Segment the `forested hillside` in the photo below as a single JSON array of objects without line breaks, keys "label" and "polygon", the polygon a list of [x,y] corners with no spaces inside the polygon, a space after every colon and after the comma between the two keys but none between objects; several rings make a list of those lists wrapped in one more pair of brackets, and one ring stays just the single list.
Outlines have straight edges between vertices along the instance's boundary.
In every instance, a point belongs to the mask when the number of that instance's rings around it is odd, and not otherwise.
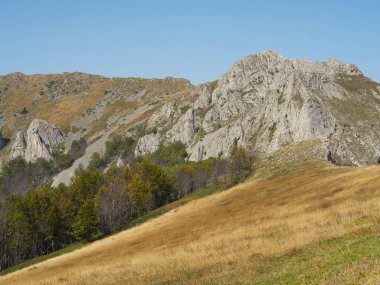
[{"label": "forested hillside", "polygon": [[[16,192],[23,188],[22,195],[5,195],[0,207],[1,219],[0,237],[1,259],[1,269],[12,266],[31,258],[58,250],[76,241],[92,241],[117,230],[130,221],[154,209],[181,198],[197,189],[217,185],[231,185],[243,181],[251,171],[252,167],[251,157],[246,150],[236,146],[229,159],[214,158],[198,162],[186,162],[187,153],[184,145],[178,142],[167,146],[162,146],[151,155],[135,158],[133,154],[134,141],[130,138],[115,137],[107,143],[107,148],[104,156],[94,155],[88,168],[78,170],[75,178],[69,186],[61,185],[55,189],[38,180],[39,174],[43,177],[52,170],[50,164],[42,160],[32,164],[19,159],[10,162],[4,169],[2,180],[2,188],[13,186]],[[127,165],[118,167],[111,162],[121,157]],[[33,182],[41,186],[33,188]]]}]

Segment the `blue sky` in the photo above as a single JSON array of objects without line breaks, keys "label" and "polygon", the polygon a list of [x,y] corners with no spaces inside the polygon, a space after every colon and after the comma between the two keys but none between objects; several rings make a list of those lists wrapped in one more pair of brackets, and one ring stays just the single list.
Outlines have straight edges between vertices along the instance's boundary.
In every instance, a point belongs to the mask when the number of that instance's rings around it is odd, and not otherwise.
[{"label": "blue sky", "polygon": [[359,1],[342,0],[318,1],[311,0],[253,1],[238,0],[230,1],[178,1],[167,1],[69,0],[54,1],[30,0],[0,0],[0,75],[18,71],[28,74],[41,73],[56,73],[76,71],[112,76],[129,77],[156,77],[161,78],[166,76],[183,77],[196,84],[217,79],[234,62],[247,55],[270,49],[275,50],[287,57],[314,60],[324,60],[333,57],[345,63],[356,63],[368,77],[380,82],[380,1],[363,0]]}]

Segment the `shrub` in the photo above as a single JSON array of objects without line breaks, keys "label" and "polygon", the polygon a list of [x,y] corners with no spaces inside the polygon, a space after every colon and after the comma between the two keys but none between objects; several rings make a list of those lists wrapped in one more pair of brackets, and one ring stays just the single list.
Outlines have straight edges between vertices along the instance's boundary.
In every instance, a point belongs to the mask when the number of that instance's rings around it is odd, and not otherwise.
[{"label": "shrub", "polygon": [[178,141],[166,146],[165,147],[162,143],[159,147],[153,154],[147,156],[161,166],[172,166],[186,162],[185,161],[185,159],[188,155],[186,151],[186,146],[181,142]]},{"label": "shrub", "polygon": [[87,142],[82,138],[81,138],[78,140],[73,141],[70,148],[68,152],[68,157],[72,160],[74,160],[84,155],[85,151],[87,147]]},{"label": "shrub", "polygon": [[19,111],[20,114],[25,115],[29,113],[29,112],[25,106],[24,108]]},{"label": "shrub", "polygon": [[119,136],[117,136],[106,142],[106,149],[104,157],[108,162],[117,157],[120,157],[129,161],[132,161],[134,157],[133,149],[135,142],[135,140],[131,137]]}]

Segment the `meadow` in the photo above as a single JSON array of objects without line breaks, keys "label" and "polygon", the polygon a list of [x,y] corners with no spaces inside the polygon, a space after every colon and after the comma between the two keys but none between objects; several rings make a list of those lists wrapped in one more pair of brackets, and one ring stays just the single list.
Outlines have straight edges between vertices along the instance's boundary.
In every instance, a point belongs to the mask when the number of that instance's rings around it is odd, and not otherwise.
[{"label": "meadow", "polygon": [[190,284],[378,284],[380,263],[380,171],[380,167],[359,168],[339,167],[323,162],[304,164],[309,168],[294,174],[288,174],[278,177],[252,180],[225,191],[192,201],[136,227],[98,241],[75,251],[20,270],[0,278],[2,284]]}]

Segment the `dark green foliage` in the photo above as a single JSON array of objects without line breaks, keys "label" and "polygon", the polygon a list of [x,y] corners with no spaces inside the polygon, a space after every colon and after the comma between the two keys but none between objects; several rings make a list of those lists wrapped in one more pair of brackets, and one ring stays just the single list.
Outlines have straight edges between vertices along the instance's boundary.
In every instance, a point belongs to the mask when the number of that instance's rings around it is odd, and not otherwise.
[{"label": "dark green foliage", "polygon": [[152,195],[154,200],[154,207],[159,207],[166,204],[170,202],[172,194],[174,191],[174,187],[170,182],[169,178],[163,169],[156,164],[148,160],[145,160],[141,163],[135,163],[132,167],[132,172],[141,177],[143,182],[149,186],[149,191]]},{"label": "dark green foliage", "polygon": [[104,156],[105,158],[108,162],[115,158],[120,157],[127,160],[128,161],[132,161],[134,157],[133,150],[133,146],[134,148],[135,140],[131,137],[117,136],[112,139],[106,142],[106,151]]},{"label": "dark green foliage", "polygon": [[19,111],[20,114],[25,115],[29,113],[29,112],[25,106],[24,108]]},{"label": "dark green foliage", "polygon": [[28,258],[28,252],[30,249],[32,242],[32,226],[30,225],[27,213],[25,210],[26,206],[23,202],[23,199],[20,197],[12,197],[9,202],[9,214],[7,218],[8,224],[6,234],[8,238],[8,245],[9,243],[8,251],[9,257],[14,263],[18,263],[27,258]]},{"label": "dark green foliage", "polygon": [[110,163],[115,162],[119,158],[126,162],[132,162],[134,159],[134,155],[133,151],[135,144],[134,138],[121,136],[117,136],[106,142],[106,150],[103,156],[101,156],[97,153],[94,153],[88,166],[88,170],[104,170]]},{"label": "dark green foliage", "polygon": [[69,155],[66,154],[60,151],[61,152],[55,153],[53,154],[54,162],[56,170],[57,171],[67,168],[71,166],[74,160],[70,159]]},{"label": "dark green foliage", "polygon": [[86,141],[82,138],[80,139],[72,142],[72,144],[67,154],[61,151],[54,153],[53,154],[54,161],[55,165],[55,172],[57,172],[63,169],[65,169],[71,166],[76,159],[84,155],[87,145]]},{"label": "dark green foliage", "polygon": [[91,171],[100,170],[104,170],[107,166],[107,162],[105,158],[100,156],[98,153],[94,153],[92,156],[88,166],[87,169]]},{"label": "dark green foliage", "polygon": [[87,147],[87,142],[82,138],[81,138],[78,140],[73,141],[70,148],[68,152],[68,155],[69,159],[74,161],[76,159],[84,155],[86,147]]},{"label": "dark green foliage", "polygon": [[183,163],[184,162],[186,157],[187,157],[186,146],[181,142],[175,142],[167,146],[162,145],[160,145],[157,151],[150,155],[148,157],[154,161],[158,164],[162,166],[172,166]]},{"label": "dark green foliage", "polygon": [[53,189],[46,186],[30,191],[25,197],[17,196],[12,196],[7,199],[6,204],[6,212],[3,212],[2,236],[3,240],[0,239],[0,244],[2,244],[2,258],[0,266],[2,268],[15,264],[32,257],[48,253],[61,248],[73,240],[65,226],[66,212],[67,202],[65,205],[61,189]]},{"label": "dark green foliage", "polygon": [[99,233],[98,227],[99,225],[99,218],[96,212],[94,203],[93,199],[87,199],[84,203],[80,208],[78,212],[76,221],[73,225],[73,232],[75,236],[78,240],[85,240],[89,241],[94,239]]},{"label": "dark green foliage", "polygon": [[71,199],[75,204],[80,206],[84,204],[87,200],[94,197],[101,186],[103,182],[103,177],[100,172],[96,171],[84,171],[74,179],[68,190],[71,195]]}]

